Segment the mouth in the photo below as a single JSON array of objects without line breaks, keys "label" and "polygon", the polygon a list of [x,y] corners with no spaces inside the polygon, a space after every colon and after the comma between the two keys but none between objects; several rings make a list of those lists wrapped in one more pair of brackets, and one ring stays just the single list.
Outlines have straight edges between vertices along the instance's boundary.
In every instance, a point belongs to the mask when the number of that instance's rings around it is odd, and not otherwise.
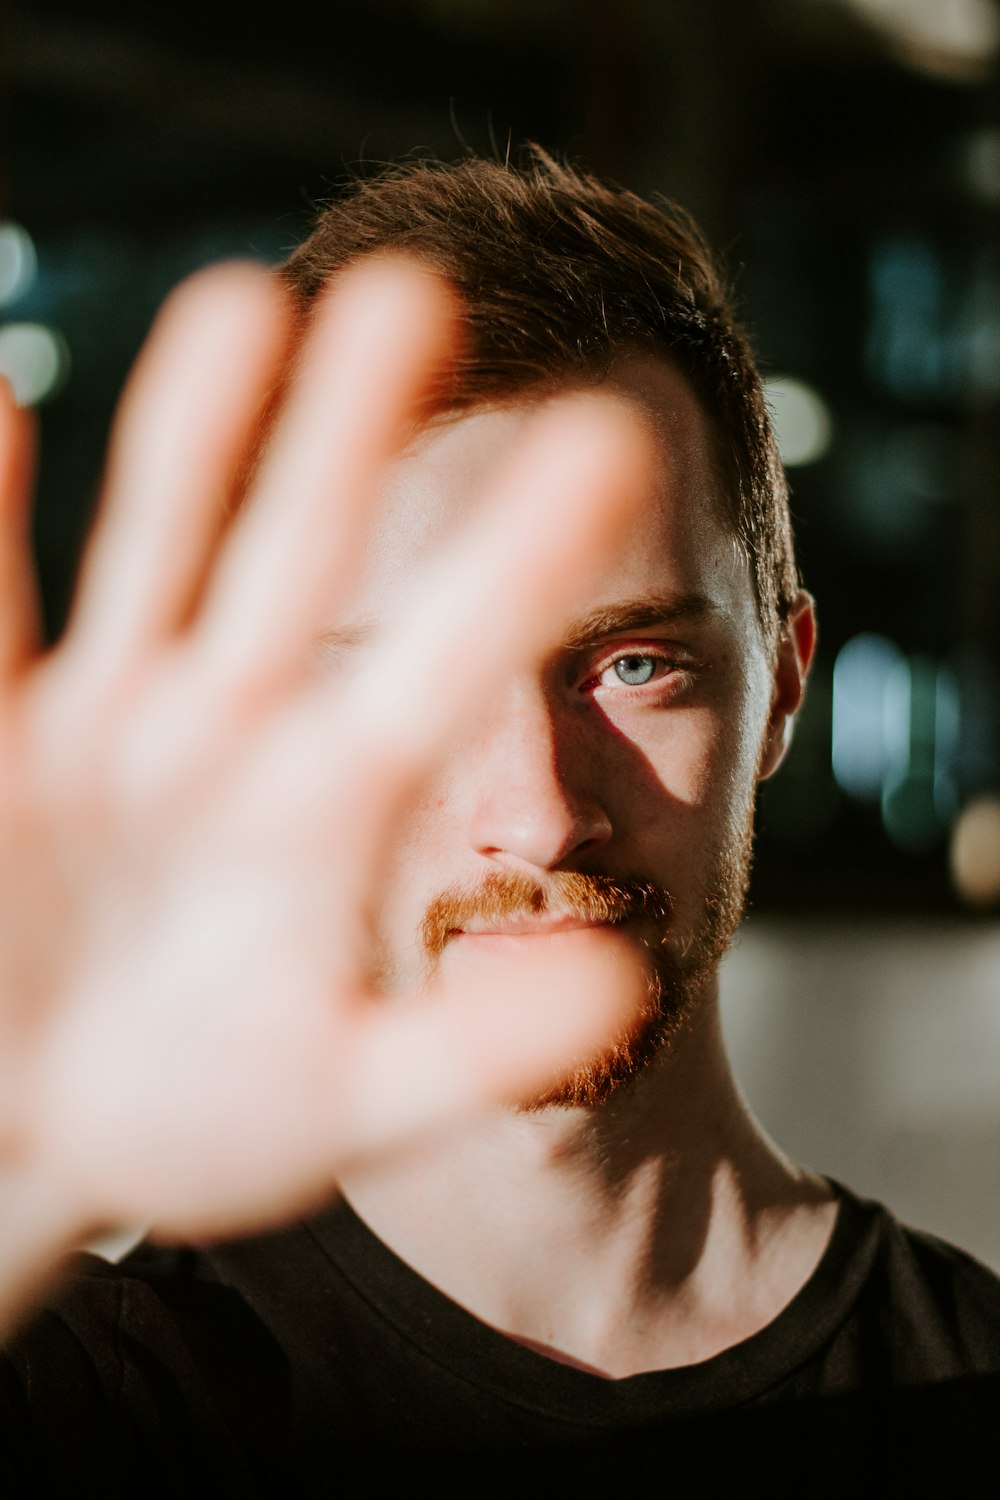
[{"label": "mouth", "polygon": [[472,941],[532,937],[544,937],[559,933],[600,928],[615,925],[607,922],[570,913],[548,913],[544,914],[515,915],[502,919],[485,922],[473,921],[462,927],[450,929],[448,933],[449,940],[461,938]]},{"label": "mouth", "polygon": [[501,948],[522,946],[525,938],[546,938],[552,941],[575,934],[627,931],[642,941],[647,935],[658,942],[672,911],[669,892],[655,883],[635,878],[573,872],[554,872],[544,884],[524,876],[493,872],[472,889],[455,886],[441,893],[428,907],[419,935],[425,955],[434,963],[450,949],[468,952],[487,948],[496,956]]}]

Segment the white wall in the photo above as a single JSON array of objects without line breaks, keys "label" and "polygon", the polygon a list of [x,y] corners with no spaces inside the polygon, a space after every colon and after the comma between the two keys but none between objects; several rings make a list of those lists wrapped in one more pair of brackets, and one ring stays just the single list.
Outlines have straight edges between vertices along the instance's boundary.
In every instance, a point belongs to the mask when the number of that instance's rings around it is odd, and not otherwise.
[{"label": "white wall", "polygon": [[723,1016],[737,1076],[763,1124],[788,1153],[865,1194],[882,1199],[905,1221],[963,1246],[1000,1271],[1000,925],[924,920],[901,922],[764,918],[749,920],[723,967]]}]

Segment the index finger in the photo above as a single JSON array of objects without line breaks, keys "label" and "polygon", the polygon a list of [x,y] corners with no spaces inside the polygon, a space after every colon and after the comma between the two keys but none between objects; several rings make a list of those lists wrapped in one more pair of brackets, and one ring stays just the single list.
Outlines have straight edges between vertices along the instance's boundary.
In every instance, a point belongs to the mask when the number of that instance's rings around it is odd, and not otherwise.
[{"label": "index finger", "polygon": [[265,457],[247,511],[237,525],[217,572],[200,634],[200,649],[210,670],[236,692],[251,684],[261,691],[299,665],[329,608],[352,574],[382,472],[454,348],[458,329],[455,298],[441,278],[404,257],[374,257],[346,272],[321,302],[283,413]]},{"label": "index finger", "polygon": [[[648,492],[654,457],[653,438],[635,409],[618,397],[578,394],[550,401],[495,479],[471,521],[401,597],[366,666],[345,691],[340,683],[320,683],[286,720],[266,750],[265,783],[282,787],[284,815],[293,808],[351,852],[350,869],[361,891],[372,887],[402,811],[455,735],[510,673],[553,648],[571,603],[600,568],[616,533]],[[475,651],[455,651],[455,642],[475,641]],[[356,789],[350,799],[343,798],[344,786]]]}]

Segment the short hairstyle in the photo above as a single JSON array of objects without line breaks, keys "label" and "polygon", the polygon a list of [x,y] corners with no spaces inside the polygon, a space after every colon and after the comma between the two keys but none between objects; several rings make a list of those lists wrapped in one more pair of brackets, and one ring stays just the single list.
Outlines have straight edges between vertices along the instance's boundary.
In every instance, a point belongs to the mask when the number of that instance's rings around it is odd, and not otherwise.
[{"label": "short hairstyle", "polygon": [[615,360],[634,351],[668,358],[686,376],[715,428],[724,515],[749,558],[765,640],[773,647],[798,587],[785,480],[750,343],[738,324],[710,252],[688,214],[667,199],[653,203],[564,165],[535,147],[522,165],[470,157],[453,164],[419,161],[390,167],[374,177],[357,181],[323,210],[312,233],[287,262],[283,272],[302,310],[343,267],[370,253],[399,249],[444,274],[463,298],[467,322],[466,344],[441,400],[448,409],[500,402],[530,391],[604,380]]}]

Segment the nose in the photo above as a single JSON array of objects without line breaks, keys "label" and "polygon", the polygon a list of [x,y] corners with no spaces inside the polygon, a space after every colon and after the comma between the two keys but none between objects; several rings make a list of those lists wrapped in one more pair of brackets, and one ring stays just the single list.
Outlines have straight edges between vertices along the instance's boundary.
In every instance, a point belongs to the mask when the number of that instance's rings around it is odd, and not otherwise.
[{"label": "nose", "polygon": [[538,684],[515,684],[485,722],[481,722],[473,754],[475,791],[469,834],[471,845],[481,855],[509,867],[543,871],[573,866],[612,837],[612,824],[599,793],[599,770],[586,746],[583,726],[571,707],[553,702]]}]

